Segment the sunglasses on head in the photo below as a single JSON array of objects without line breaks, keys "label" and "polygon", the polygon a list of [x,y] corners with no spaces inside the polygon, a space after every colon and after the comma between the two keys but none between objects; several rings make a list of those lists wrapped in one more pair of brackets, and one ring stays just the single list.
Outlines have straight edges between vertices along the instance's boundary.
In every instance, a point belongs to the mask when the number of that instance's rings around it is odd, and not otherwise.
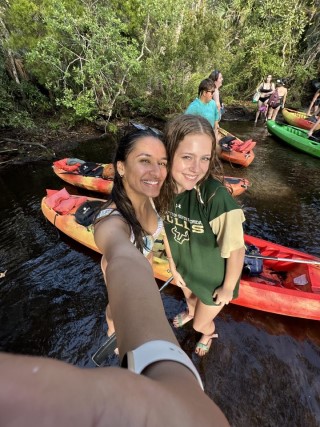
[{"label": "sunglasses on head", "polygon": [[154,133],[159,136],[163,136],[163,133],[159,130],[153,127],[150,127],[145,125],[141,123],[134,122],[130,122],[130,123],[135,129],[142,130],[150,130]]}]

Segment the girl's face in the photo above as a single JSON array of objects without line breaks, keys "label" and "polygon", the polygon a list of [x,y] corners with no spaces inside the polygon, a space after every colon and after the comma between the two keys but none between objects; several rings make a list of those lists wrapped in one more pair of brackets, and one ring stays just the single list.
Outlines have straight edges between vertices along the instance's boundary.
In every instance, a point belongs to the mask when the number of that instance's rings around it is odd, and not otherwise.
[{"label": "girl's face", "polygon": [[145,196],[153,198],[158,196],[162,185],[167,175],[167,158],[165,146],[157,137],[147,136],[137,140],[132,150],[129,154],[125,162],[117,162],[117,169],[120,175],[123,175],[123,184],[129,198],[133,195]]},{"label": "girl's face", "polygon": [[172,176],[177,186],[177,194],[181,193],[186,190],[190,190],[205,176],[208,171],[211,157],[211,153],[213,141],[209,135],[205,134],[189,134],[180,142],[174,155],[172,167]]}]

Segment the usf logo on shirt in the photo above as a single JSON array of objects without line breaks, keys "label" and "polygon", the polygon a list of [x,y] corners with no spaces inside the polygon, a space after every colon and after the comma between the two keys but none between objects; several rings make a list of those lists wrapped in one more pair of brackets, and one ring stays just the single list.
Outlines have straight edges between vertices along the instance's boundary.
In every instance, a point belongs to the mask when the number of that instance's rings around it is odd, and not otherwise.
[{"label": "usf logo on shirt", "polygon": [[182,244],[186,241],[189,241],[189,230],[187,230],[183,233],[180,233],[177,229],[177,227],[174,227],[171,231],[174,236],[174,239],[177,243]]},{"label": "usf logo on shirt", "polygon": [[175,226],[170,230],[174,237],[174,239],[177,243],[182,244],[186,241],[190,241],[190,233],[204,234],[204,229],[203,225],[201,221],[195,220],[191,220],[179,214],[172,213],[166,216],[166,222]]}]

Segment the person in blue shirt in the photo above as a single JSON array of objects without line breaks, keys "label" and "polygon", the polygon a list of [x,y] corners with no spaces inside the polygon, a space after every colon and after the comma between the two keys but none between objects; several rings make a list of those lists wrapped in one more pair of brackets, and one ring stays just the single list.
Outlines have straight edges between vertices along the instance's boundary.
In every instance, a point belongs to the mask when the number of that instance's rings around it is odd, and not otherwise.
[{"label": "person in blue shirt", "polygon": [[207,119],[210,123],[213,128],[216,139],[219,142],[218,125],[220,117],[218,109],[216,103],[213,99],[213,95],[215,90],[215,85],[212,79],[205,79],[201,81],[198,90],[198,97],[193,101],[191,103],[186,110],[185,114],[199,115]]}]

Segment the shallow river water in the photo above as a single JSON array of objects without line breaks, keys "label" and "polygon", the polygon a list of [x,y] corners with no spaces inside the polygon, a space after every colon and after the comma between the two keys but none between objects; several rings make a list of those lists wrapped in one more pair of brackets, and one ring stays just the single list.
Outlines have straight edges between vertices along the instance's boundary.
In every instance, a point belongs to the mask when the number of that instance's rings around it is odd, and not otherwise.
[{"label": "shallow river water", "polygon": [[[59,233],[43,216],[40,209],[40,202],[47,188],[60,189],[65,185],[53,174],[50,163],[43,163],[10,167],[0,172],[0,236],[0,272],[7,270],[6,276],[0,279],[0,351],[48,356],[82,367],[94,368],[91,356],[106,339],[105,308],[107,297],[100,270],[100,256]],[[228,305],[216,319],[216,329],[219,334],[207,356],[201,360],[192,352],[198,337],[189,324],[176,332],[180,344],[193,360],[200,372],[208,394],[222,409],[233,427],[320,427],[320,322],[293,318]],[[239,199],[246,216],[245,233],[320,256],[320,163],[318,159],[294,150],[271,137],[261,123],[256,127],[247,122],[226,122],[221,125],[243,139],[253,138],[257,143],[254,162],[247,168],[236,168],[224,163],[226,175],[247,177],[252,185]],[[92,161],[111,161],[114,144],[107,140],[82,142],[76,149],[62,153],[60,157],[73,156]],[[169,320],[186,306],[181,291],[172,286],[163,291],[162,297]],[[75,194],[86,193],[66,185],[67,190]],[[115,356],[106,362],[110,365],[118,364]]]}]

